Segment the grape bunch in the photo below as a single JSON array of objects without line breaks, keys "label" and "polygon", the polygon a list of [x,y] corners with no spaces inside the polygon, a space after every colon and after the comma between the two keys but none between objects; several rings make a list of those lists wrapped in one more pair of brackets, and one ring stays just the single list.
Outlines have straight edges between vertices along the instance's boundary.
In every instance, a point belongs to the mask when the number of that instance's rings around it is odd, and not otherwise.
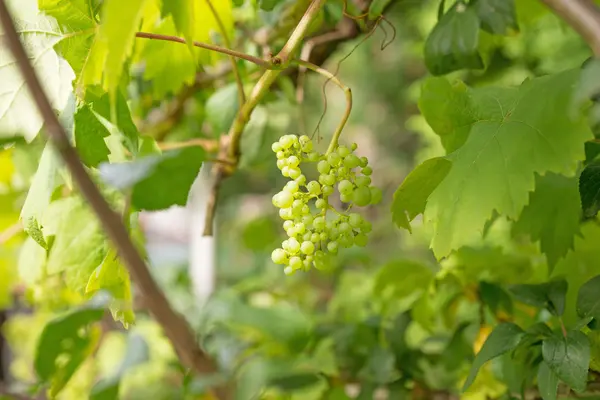
[{"label": "grape bunch", "polygon": [[[323,154],[314,151],[312,141],[308,136],[284,135],[271,146],[277,158],[277,165],[283,176],[290,179],[281,191],[273,196],[272,201],[273,205],[278,208],[280,217],[284,220],[283,227],[288,236],[281,246],[273,251],[271,256],[273,263],[285,265],[284,273],[290,275],[301,269],[308,270],[314,265],[319,270],[325,266],[328,253],[336,254],[339,248],[348,248],[354,245],[364,247],[367,243],[367,235],[372,229],[371,224],[358,213],[349,213],[353,206],[362,207],[380,202],[382,197],[381,190],[371,185],[372,170],[366,157],[359,157],[353,153],[358,149],[355,143],[349,148],[340,144],[334,151]],[[314,163],[319,175],[317,180],[308,181],[301,169],[302,163]],[[341,212],[331,205],[329,199],[337,187],[341,202],[348,204],[347,209]]]}]

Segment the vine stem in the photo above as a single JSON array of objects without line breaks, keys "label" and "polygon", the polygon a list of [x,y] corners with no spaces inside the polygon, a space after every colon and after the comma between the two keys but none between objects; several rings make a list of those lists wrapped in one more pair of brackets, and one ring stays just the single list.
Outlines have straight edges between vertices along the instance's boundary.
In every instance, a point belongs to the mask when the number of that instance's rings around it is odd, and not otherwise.
[{"label": "vine stem", "polygon": [[183,365],[203,374],[217,372],[216,364],[198,346],[195,335],[185,319],[171,308],[165,296],[152,277],[144,261],[132,241],[125,227],[121,216],[112,210],[86,171],[75,149],[71,146],[66,133],[55,113],[20,40],[7,6],[4,0],[0,0],[0,19],[6,38],[4,42],[12,52],[27,86],[45,123],[43,130],[50,142],[58,152],[84,196],[96,214],[106,233],[118,250],[120,256],[126,264],[131,275],[141,292],[149,310],[160,325],[171,342]]},{"label": "vine stem", "polygon": [[590,0],[540,0],[545,4],[574,29],[586,42],[590,47],[596,57],[600,57],[600,9]]}]

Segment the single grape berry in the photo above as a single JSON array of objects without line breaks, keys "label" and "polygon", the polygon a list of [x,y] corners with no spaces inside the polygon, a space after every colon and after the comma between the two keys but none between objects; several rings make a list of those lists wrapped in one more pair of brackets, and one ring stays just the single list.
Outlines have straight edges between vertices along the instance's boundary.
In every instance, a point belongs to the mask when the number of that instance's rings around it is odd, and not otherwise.
[{"label": "single grape berry", "polygon": [[338,190],[340,194],[349,195],[353,192],[354,188],[354,185],[348,180],[342,180],[338,185]]},{"label": "single grape berry", "polygon": [[356,188],[353,193],[352,199],[354,203],[358,206],[362,207],[367,205],[370,203],[371,199],[371,192],[369,188],[364,186],[363,186]]},{"label": "single grape berry", "polygon": [[331,168],[330,164],[325,160],[320,160],[317,165],[317,169],[320,174],[328,174]]},{"label": "single grape berry", "polygon": [[287,256],[284,250],[279,248],[273,251],[271,255],[272,261],[276,264],[285,264],[287,260]]},{"label": "single grape berry", "polygon": [[308,255],[313,253],[315,249],[314,243],[311,241],[304,241],[301,245],[301,249],[300,249],[302,253]]}]

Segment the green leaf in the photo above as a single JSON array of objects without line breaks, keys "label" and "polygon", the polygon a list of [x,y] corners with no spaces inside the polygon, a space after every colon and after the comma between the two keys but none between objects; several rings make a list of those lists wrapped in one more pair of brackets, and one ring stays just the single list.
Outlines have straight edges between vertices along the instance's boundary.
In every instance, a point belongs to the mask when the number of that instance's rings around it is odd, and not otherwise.
[{"label": "green leaf", "polygon": [[531,305],[542,308],[546,308],[555,315],[559,316],[563,314],[565,309],[566,295],[568,288],[568,283],[563,279],[540,284],[529,284],[513,285],[508,288],[518,300]]},{"label": "green leaf", "polygon": [[499,285],[492,283],[481,281],[479,284],[479,294],[483,303],[490,308],[493,313],[497,315],[499,312],[512,313],[513,307],[512,300],[507,292]]},{"label": "green leaf", "polygon": [[108,158],[109,150],[105,143],[104,138],[111,134],[98,119],[89,106],[85,105],[77,111],[74,118],[75,122],[75,139],[76,147],[83,163],[87,166],[93,168],[97,167],[102,162],[107,162]]},{"label": "green leaf", "polygon": [[397,299],[406,297],[412,294],[416,291],[426,289],[433,277],[433,272],[425,265],[419,262],[408,260],[399,260],[384,265],[379,271],[376,276],[373,291],[376,296],[381,296],[386,292],[391,292],[390,295]]},{"label": "green leaf", "polygon": [[38,243],[29,236],[24,242],[21,248],[18,263],[19,276],[25,284],[32,285],[40,281],[44,275],[44,268],[46,260],[46,252],[44,248],[40,247]]},{"label": "green leaf", "polygon": [[[54,18],[40,14],[26,20],[15,17],[15,24],[21,40],[31,60],[37,75],[54,110],[61,112],[67,106],[72,90],[72,83],[75,75],[69,64],[54,51],[53,46],[61,41],[63,34]],[[0,139],[20,135],[30,142],[36,137],[43,124],[43,120],[19,70],[18,66],[8,48],[4,48],[0,53],[0,82],[2,82],[2,94],[0,98]],[[5,42],[4,32],[0,29],[0,42]]]},{"label": "green leaf", "polygon": [[548,364],[549,368],[564,382],[578,392],[584,392],[587,386],[587,379],[590,360],[590,344],[586,335],[579,331],[568,331],[566,338],[560,333],[556,333],[551,337],[543,341],[542,348],[542,353],[544,361]]},{"label": "green leaf", "polygon": [[502,35],[506,35],[512,30],[517,31],[519,30],[515,6],[515,0],[477,0],[471,3],[481,22],[481,28],[493,34]]},{"label": "green leaf", "polygon": [[103,260],[107,251],[106,239],[97,219],[88,206],[82,199],[75,197],[68,197],[53,202],[45,213],[43,221],[45,237],[54,236],[54,241],[48,254],[47,265],[47,273],[51,275],[65,272],[65,279],[68,286],[73,290],[83,292],[92,272]]},{"label": "green leaf", "polygon": [[103,83],[104,89],[113,94],[119,85],[124,66],[131,52],[135,37],[135,33],[142,18],[144,6],[147,0],[132,0],[125,2],[114,0],[105,0],[102,9],[102,21],[97,35],[92,46],[84,74],[84,82],[90,85]]},{"label": "green leaf", "polygon": [[448,153],[455,151],[463,145],[469,134],[473,120],[471,105],[486,100],[485,94],[476,98],[478,93],[469,88],[461,81],[456,81],[451,84],[447,79],[439,77],[426,79],[421,89],[421,93],[418,103],[419,109],[429,125],[440,138],[442,144]]},{"label": "green leaf", "polygon": [[51,144],[46,144],[41,156],[38,168],[35,174],[20,215],[26,233],[36,241],[43,248],[48,249],[40,224],[44,213],[50,203],[54,190],[58,187],[59,181],[58,171],[59,167],[59,161]]},{"label": "green leaf", "polygon": [[573,248],[574,238],[579,232],[579,224],[581,216],[581,204],[576,177],[567,177],[551,173],[542,176],[536,175],[535,191],[530,194],[529,203],[523,210],[518,220],[513,226],[513,234],[525,234],[530,236],[532,240],[539,241],[542,252],[546,255],[550,272],[559,260],[563,257]]},{"label": "green leaf", "polygon": [[114,320],[121,322],[126,329],[135,322],[135,317],[132,306],[131,282],[128,271],[125,266],[123,266],[118,257],[116,251],[110,249],[107,253],[105,258],[99,266],[94,270],[89,279],[85,291],[87,295],[95,295],[101,290],[106,291],[112,295],[113,299],[110,306],[110,309]]},{"label": "green leaf", "polygon": [[[145,44],[140,56],[145,62],[143,77],[152,84],[152,89],[154,96],[158,99],[163,98],[166,94],[178,92],[184,85],[190,85],[194,83],[196,75],[196,65],[193,55],[185,47],[173,45],[171,42],[158,40],[150,40]],[[155,29],[154,33],[166,35],[175,35],[175,26],[171,18],[167,18],[161,22],[159,26]],[[185,3],[192,4],[196,2],[186,0]],[[163,5],[171,3],[169,2],[163,2]]]},{"label": "green leaf", "polygon": [[538,390],[543,400],[557,400],[557,393],[559,382],[558,376],[552,371],[546,362],[542,361],[539,366],[537,377],[538,385]]},{"label": "green leaf", "polygon": [[[254,166],[259,158],[261,150],[265,148],[265,133],[268,122],[269,114],[265,108],[261,106],[257,106],[253,112],[244,130],[241,141],[241,148],[244,149],[241,156],[239,167],[242,168],[246,168]],[[236,92],[236,99],[237,97],[237,90]]]},{"label": "green leaf", "polygon": [[480,368],[488,361],[516,348],[523,337],[525,333],[518,325],[511,323],[501,323],[495,327],[488,337],[481,349],[477,354],[471,367],[470,372],[461,390],[465,391],[474,381]]},{"label": "green leaf", "polygon": [[600,161],[594,161],[586,166],[581,173],[579,179],[579,192],[581,199],[581,204],[583,211],[585,217],[592,218],[600,211]]},{"label": "green leaf", "polygon": [[95,300],[52,320],[44,327],[37,344],[34,365],[36,373],[43,382],[50,383],[50,396],[54,397],[60,392],[87,357],[91,355],[100,337],[100,331],[89,325],[100,320],[104,314],[104,299],[95,299]]},{"label": "green leaf", "polygon": [[425,210],[427,199],[439,184],[446,176],[450,170],[451,166],[451,162],[444,158],[433,158],[424,162],[415,168],[406,178],[394,194],[392,208],[392,217],[394,222],[398,227],[406,229],[412,233],[410,222]]},{"label": "green leaf", "polygon": [[461,2],[457,2],[438,22],[430,34],[425,43],[424,55],[427,68],[434,75],[441,75],[462,69],[482,69],[484,65],[478,50],[480,21],[476,13]]},{"label": "green leaf", "polygon": [[372,1],[369,7],[368,13],[369,19],[375,19],[383,14],[383,12],[387,6],[391,3],[391,0],[375,0],[373,1]]},{"label": "green leaf", "polygon": [[105,182],[120,190],[132,189],[131,196],[132,206],[139,210],[159,210],[168,208],[174,205],[186,205],[190,189],[197,176],[205,156],[204,150],[199,147],[189,147],[166,152],[161,155],[144,157],[132,162],[100,165],[100,173]]},{"label": "green leaf", "polygon": [[600,275],[589,280],[580,287],[577,296],[577,302],[576,304],[577,314],[582,318],[592,317],[596,319],[600,319],[600,298],[598,295],[600,288]]},{"label": "green leaf", "polygon": [[238,101],[237,88],[236,84],[232,83],[225,86],[217,90],[210,96],[205,105],[206,118],[211,127],[215,135],[226,133],[233,122],[237,113],[239,106]]},{"label": "green leaf", "polygon": [[517,218],[529,200],[529,192],[535,188],[535,173],[542,174],[549,172],[573,174],[579,160],[584,159],[583,144],[592,135],[584,120],[572,120],[563,113],[570,101],[571,88],[578,76],[578,71],[573,70],[526,81],[518,88],[490,88],[470,90],[470,106],[459,115],[471,115],[468,138],[462,146],[446,157],[452,162],[452,169],[428,198],[424,214],[426,221],[433,223],[434,235],[431,245],[438,260],[452,251],[480,237],[486,222],[495,212],[513,219]]},{"label": "green leaf", "polygon": [[280,2],[281,4],[283,0],[259,0],[259,6],[262,10],[267,11],[272,11]]},{"label": "green leaf", "polygon": [[130,334],[128,337],[126,352],[117,370],[109,377],[101,380],[91,389],[90,400],[118,400],[118,396],[120,383],[122,379],[128,371],[136,366],[144,363],[149,360],[150,354],[148,345],[142,336],[135,334]]}]

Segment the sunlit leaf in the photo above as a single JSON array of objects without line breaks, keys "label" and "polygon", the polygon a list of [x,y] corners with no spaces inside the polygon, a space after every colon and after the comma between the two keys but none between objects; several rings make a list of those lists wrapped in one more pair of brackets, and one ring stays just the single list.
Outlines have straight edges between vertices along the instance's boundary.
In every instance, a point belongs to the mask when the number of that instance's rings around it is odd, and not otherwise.
[{"label": "sunlit leaf", "polygon": [[101,162],[108,161],[108,157],[109,151],[104,139],[111,134],[98,119],[89,106],[84,106],[79,109],[75,115],[75,131],[74,129],[76,147],[81,158],[85,165],[89,167],[97,167]]}]

